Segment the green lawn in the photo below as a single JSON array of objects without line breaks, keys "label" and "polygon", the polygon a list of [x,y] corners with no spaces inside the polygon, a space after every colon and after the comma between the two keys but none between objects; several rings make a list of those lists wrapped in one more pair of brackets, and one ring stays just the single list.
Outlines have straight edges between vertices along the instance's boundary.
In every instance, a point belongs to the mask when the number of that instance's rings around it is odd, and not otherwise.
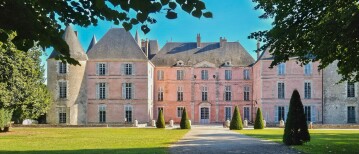
[{"label": "green lawn", "polygon": [[168,129],[164,129],[128,128],[13,128],[10,133],[0,133],[0,153],[77,153],[152,153],[168,153],[168,146],[177,141],[189,131],[176,129],[172,130]]},{"label": "green lawn", "polygon": [[[313,129],[315,130],[310,130],[311,140],[310,142],[304,145],[300,146],[292,146],[298,150],[307,153],[359,153],[359,130],[317,130]],[[268,129],[260,130],[240,130],[236,132],[238,132],[253,137],[260,138],[277,142],[282,143],[282,137],[285,129]]]}]

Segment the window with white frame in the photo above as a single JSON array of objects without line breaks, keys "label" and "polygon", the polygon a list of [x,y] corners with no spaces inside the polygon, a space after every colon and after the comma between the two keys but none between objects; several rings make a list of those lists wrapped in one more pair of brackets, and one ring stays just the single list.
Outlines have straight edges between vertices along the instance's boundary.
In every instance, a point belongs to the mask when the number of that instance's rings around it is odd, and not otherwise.
[{"label": "window with white frame", "polygon": [[284,75],[285,73],[285,63],[280,63],[278,66],[278,75]]},{"label": "window with white frame", "polygon": [[208,70],[201,70],[201,79],[204,80],[208,80]]},{"label": "window with white frame", "polygon": [[98,99],[106,99],[107,98],[106,93],[107,89],[106,91],[107,88],[106,85],[108,85],[104,82],[99,82],[101,83],[97,83],[97,89],[98,97],[97,95]]},{"label": "window with white frame", "polygon": [[244,75],[244,80],[249,80],[250,78],[250,74],[248,73],[250,73],[248,69],[245,69],[243,73]]},{"label": "window with white frame", "polygon": [[347,97],[355,97],[355,84],[352,82],[347,82]]},{"label": "window with white frame", "polygon": [[177,80],[183,80],[184,76],[184,70],[177,70]]},{"label": "window with white frame", "polygon": [[284,99],[285,97],[285,84],[282,82],[278,82],[278,98],[280,99]]},{"label": "window with white frame", "polygon": [[285,118],[285,107],[283,106],[278,106],[277,109],[277,115],[278,113],[277,117],[278,117],[277,121],[283,120],[283,121],[287,120]]},{"label": "window with white frame", "polygon": [[105,123],[106,121],[106,105],[99,105],[99,122],[101,123]]},{"label": "window with white frame", "polygon": [[231,115],[232,115],[231,111],[231,107],[225,107],[225,120],[231,120]]},{"label": "window with white frame", "polygon": [[225,86],[225,101],[231,101],[232,100],[231,97],[232,99],[231,90],[231,86]]},{"label": "window with white frame", "polygon": [[182,112],[183,114],[184,107],[177,107],[177,117],[182,117]]},{"label": "window with white frame", "polygon": [[66,107],[60,107],[59,110],[58,114],[59,112],[59,123],[66,123]]},{"label": "window with white frame", "polygon": [[133,87],[132,83],[125,83],[123,84],[124,86],[124,95],[125,97],[123,98],[128,99],[134,99],[132,98],[133,94]]},{"label": "window with white frame", "polygon": [[177,90],[177,101],[183,101],[183,87],[179,86]]},{"label": "window with white frame", "polygon": [[311,82],[305,82],[304,85],[304,96],[305,94],[304,98],[307,99],[311,99]]},{"label": "window with white frame", "polygon": [[312,121],[311,116],[312,118],[311,107],[312,106],[304,106],[304,110],[305,116],[307,122],[311,122]]},{"label": "window with white frame", "polygon": [[164,80],[164,71],[162,70],[158,70],[157,73],[157,80]]},{"label": "window with white frame", "polygon": [[107,70],[106,65],[106,63],[97,63],[97,74],[100,75],[106,75]]},{"label": "window with white frame", "polygon": [[305,65],[304,66],[304,71],[305,75],[311,75],[312,73],[312,65],[313,64],[309,63]]},{"label": "window with white frame", "polygon": [[58,82],[59,92],[59,98],[62,99],[66,99],[67,97],[67,81],[60,81]]},{"label": "window with white frame", "polygon": [[232,78],[232,71],[230,70],[225,70],[225,80],[231,80]]},{"label": "window with white frame", "polygon": [[208,101],[208,87],[204,86],[202,88],[202,101]]},{"label": "window with white frame", "polygon": [[250,107],[244,107],[243,109],[244,113],[243,111],[244,119],[244,120],[248,120],[249,122],[250,118]]},{"label": "window with white frame", "polygon": [[67,64],[60,61],[59,63],[58,61],[58,70],[59,74],[66,74],[67,72]]},{"label": "window with white frame", "polygon": [[126,105],[125,108],[125,114],[126,122],[132,122],[133,112],[133,107],[130,105]]},{"label": "window with white frame", "polygon": [[247,86],[245,86],[244,89],[244,101],[249,101],[250,99],[249,100],[250,96],[249,98],[250,91],[250,88]]},{"label": "window with white frame", "polygon": [[163,87],[159,87],[158,92],[158,101],[163,101]]},{"label": "window with white frame", "polygon": [[125,75],[132,75],[133,73],[133,64],[127,63],[128,64],[124,64],[125,70]]}]

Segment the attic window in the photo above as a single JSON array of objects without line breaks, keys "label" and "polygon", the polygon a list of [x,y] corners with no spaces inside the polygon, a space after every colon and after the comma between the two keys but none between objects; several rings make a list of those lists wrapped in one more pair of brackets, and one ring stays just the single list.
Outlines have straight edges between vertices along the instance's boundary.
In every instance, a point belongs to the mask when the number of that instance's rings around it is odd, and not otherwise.
[{"label": "attic window", "polygon": [[178,61],[177,62],[177,66],[183,66],[184,64],[184,62],[180,60]]},{"label": "attic window", "polygon": [[225,64],[225,66],[231,66],[231,62],[230,61],[226,61]]}]

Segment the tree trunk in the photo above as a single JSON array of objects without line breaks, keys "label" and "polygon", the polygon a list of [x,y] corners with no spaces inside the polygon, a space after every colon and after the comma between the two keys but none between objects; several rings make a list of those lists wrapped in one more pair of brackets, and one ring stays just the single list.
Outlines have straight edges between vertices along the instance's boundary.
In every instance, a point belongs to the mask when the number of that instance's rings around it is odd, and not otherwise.
[{"label": "tree trunk", "polygon": [[8,132],[10,129],[10,127],[4,127],[3,132]]}]

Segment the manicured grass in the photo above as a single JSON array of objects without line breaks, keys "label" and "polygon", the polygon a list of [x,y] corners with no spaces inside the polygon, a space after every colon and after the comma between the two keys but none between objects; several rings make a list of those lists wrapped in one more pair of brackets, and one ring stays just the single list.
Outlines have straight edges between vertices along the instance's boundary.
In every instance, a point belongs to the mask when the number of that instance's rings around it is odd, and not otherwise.
[{"label": "manicured grass", "polygon": [[[310,142],[305,144],[301,146],[292,146],[296,149],[305,153],[359,153],[359,130],[317,130],[313,129],[315,130],[310,130],[311,140]],[[260,130],[241,130],[237,131],[237,132],[250,136],[267,140],[276,141],[274,142],[282,143],[282,137],[285,129],[272,129],[268,129]]]},{"label": "manicured grass", "polygon": [[0,133],[0,153],[112,153],[168,153],[168,146],[177,141],[189,131],[176,129],[172,130],[167,129],[137,128],[13,128],[10,133]]}]

